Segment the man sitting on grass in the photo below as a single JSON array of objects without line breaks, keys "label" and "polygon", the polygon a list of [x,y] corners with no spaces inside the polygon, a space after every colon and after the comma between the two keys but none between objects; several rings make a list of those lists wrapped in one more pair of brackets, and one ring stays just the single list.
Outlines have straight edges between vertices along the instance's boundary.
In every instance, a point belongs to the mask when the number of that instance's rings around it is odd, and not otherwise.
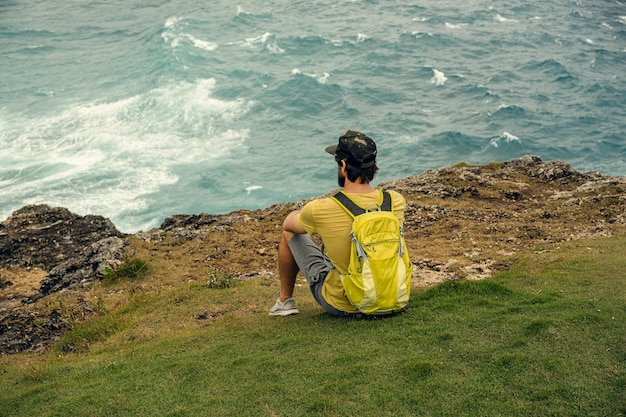
[{"label": "man sitting on grass", "polygon": [[[354,315],[359,313],[346,297],[339,274],[346,274],[350,260],[351,240],[350,235],[353,219],[337,202],[328,197],[311,201],[301,209],[291,212],[284,221],[278,256],[280,284],[280,294],[275,304],[268,313],[273,316],[287,316],[299,313],[293,295],[297,274],[300,270],[308,282],[315,300],[331,315],[342,317]],[[335,156],[338,172],[338,182],[344,193],[359,206],[366,209],[379,207],[381,200],[381,192],[370,185],[378,169],[376,162],[377,150],[376,145],[371,138],[360,132],[349,130],[341,135],[337,145],[329,146],[325,151]],[[393,212],[402,226],[404,219],[405,199],[397,192],[390,190]],[[323,251],[310,236],[314,234],[318,234],[323,243]]]}]

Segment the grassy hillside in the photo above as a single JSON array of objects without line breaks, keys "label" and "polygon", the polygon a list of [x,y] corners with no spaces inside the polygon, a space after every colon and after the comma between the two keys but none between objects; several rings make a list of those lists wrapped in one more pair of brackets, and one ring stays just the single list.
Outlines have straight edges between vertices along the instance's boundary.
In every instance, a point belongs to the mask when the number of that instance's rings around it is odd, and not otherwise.
[{"label": "grassy hillside", "polygon": [[[281,319],[267,316],[279,285],[273,276],[261,274],[245,282],[231,280],[228,270],[208,269],[205,276],[171,288],[165,277],[169,274],[185,277],[185,265],[147,263],[152,269],[143,276],[137,267],[124,276],[109,277],[89,302],[97,310],[88,321],[75,317],[72,330],[44,354],[15,354],[0,357],[0,416],[452,416],[626,416],[626,236],[541,245],[511,257],[509,270],[482,281],[452,280],[425,289],[415,290],[406,313],[382,320],[337,320],[322,313],[303,284],[296,289],[301,315]],[[136,244],[136,255],[145,258],[150,250]],[[71,306],[65,305],[64,317],[72,317]],[[59,299],[47,301],[62,309]],[[177,246],[171,243],[173,257]]]}]

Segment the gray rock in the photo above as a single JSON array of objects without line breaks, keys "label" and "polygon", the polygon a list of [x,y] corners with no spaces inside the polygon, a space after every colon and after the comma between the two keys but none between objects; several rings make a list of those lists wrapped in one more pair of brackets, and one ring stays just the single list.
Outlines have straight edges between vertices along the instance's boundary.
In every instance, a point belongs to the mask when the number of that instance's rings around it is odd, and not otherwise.
[{"label": "gray rock", "polygon": [[126,241],[121,238],[112,236],[98,241],[91,244],[81,253],[73,258],[61,263],[53,268],[45,279],[41,282],[40,294],[47,295],[67,287],[73,284],[89,282],[102,277],[106,268],[109,267],[113,269],[117,268],[121,263],[125,253]]},{"label": "gray rock", "polygon": [[584,174],[582,174],[576,170],[568,163],[561,161],[552,161],[544,162],[537,156],[525,156],[505,163],[506,168],[520,172],[524,172],[529,176],[550,181],[565,180],[574,182],[579,181],[584,178]]},{"label": "gray rock", "polygon": [[79,216],[64,208],[57,208],[44,205],[30,205],[17,210],[6,220],[0,224],[0,267],[11,268],[38,267],[48,271],[56,266],[79,256],[91,244],[109,237],[125,237],[116,228],[110,220],[100,216],[89,215],[85,216]]}]

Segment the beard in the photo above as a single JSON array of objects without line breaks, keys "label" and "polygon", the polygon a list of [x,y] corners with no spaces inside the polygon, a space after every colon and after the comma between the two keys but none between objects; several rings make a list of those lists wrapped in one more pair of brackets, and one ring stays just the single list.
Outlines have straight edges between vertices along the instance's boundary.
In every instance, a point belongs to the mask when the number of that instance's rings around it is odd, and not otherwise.
[{"label": "beard", "polygon": [[346,178],[340,173],[342,172],[338,172],[337,179],[339,187],[343,188],[345,185]]}]

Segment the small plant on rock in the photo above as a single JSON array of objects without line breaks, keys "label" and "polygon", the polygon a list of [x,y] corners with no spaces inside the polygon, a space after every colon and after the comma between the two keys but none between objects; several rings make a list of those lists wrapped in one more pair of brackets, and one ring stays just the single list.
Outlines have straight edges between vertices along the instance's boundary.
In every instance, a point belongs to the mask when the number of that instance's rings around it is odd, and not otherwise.
[{"label": "small plant on rock", "polygon": [[217,269],[211,269],[209,273],[207,284],[209,288],[219,289],[230,288],[236,286],[235,276],[231,272],[225,271],[221,271]]},{"label": "small plant on rock", "polygon": [[113,283],[125,278],[128,279],[137,279],[146,275],[150,269],[147,263],[140,259],[135,258],[124,261],[119,267],[114,269],[107,266],[104,271],[104,283]]}]

